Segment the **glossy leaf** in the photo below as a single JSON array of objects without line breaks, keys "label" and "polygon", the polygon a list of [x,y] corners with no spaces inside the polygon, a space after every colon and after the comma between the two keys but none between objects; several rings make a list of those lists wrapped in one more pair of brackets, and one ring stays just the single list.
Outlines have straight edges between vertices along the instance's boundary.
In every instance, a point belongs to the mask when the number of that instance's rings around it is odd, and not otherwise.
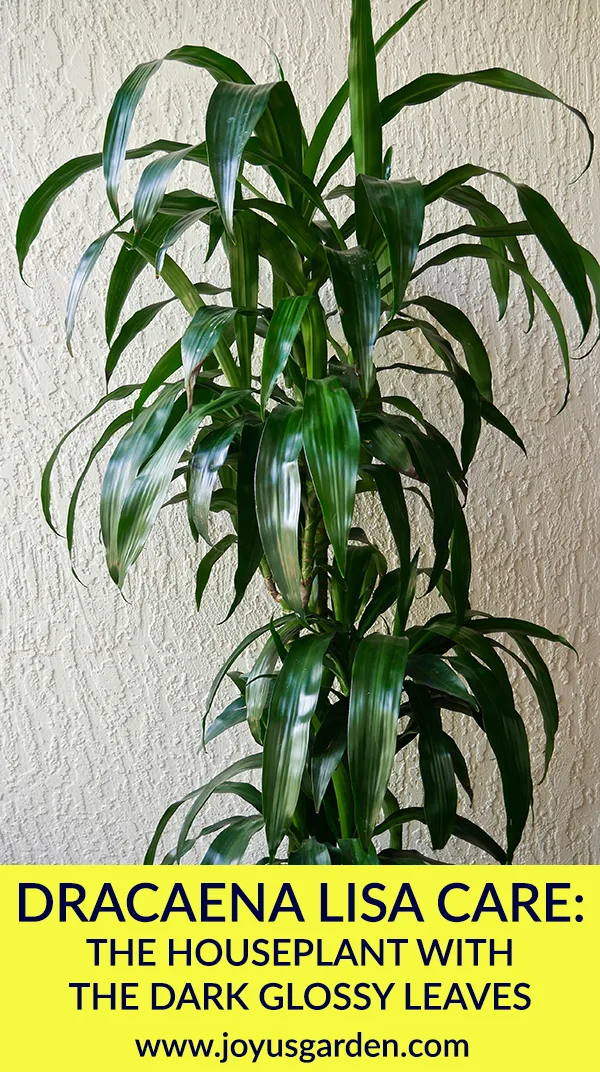
[{"label": "glossy leaf", "polygon": [[362,845],[367,849],[381,809],[395,754],[396,732],[405,669],[408,656],[408,641],[404,638],[370,634],[359,643],[353,665],[348,728],[348,755],[355,808],[356,825]]},{"label": "glossy leaf", "polygon": [[142,173],[135,193],[132,211],[135,234],[143,234],[148,228],[160,206],[167,189],[168,183],[177,166],[197,148],[196,146],[184,146],[184,147],[164,155],[150,162]]},{"label": "glossy leaf", "polygon": [[[266,713],[274,682],[275,672],[279,657],[279,649],[272,634],[266,641],[247,678],[245,697],[246,701],[248,725],[253,737],[258,743],[262,743],[263,737],[261,727],[263,718],[266,725]],[[290,641],[299,631],[298,622],[294,619],[283,621],[278,625],[277,630],[280,640],[284,644]],[[274,629],[276,623],[271,623]]]},{"label": "glossy leaf", "polygon": [[268,328],[263,350],[261,380],[261,407],[264,415],[266,406],[278,378],[284,369],[290,355],[295,340],[299,332],[303,318],[310,300],[309,296],[282,298],[277,304]]},{"label": "glossy leaf", "polygon": [[476,702],[464,683],[455,671],[440,657],[436,655],[410,655],[406,673],[409,678],[417,683],[461,699],[474,706]]},{"label": "glossy leaf", "polygon": [[448,745],[448,737],[443,731],[439,712],[430,701],[426,690],[422,686],[408,685],[408,692],[411,708],[419,726],[419,762],[424,794],[424,811],[433,849],[440,849],[445,846],[453,830],[456,817],[457,792],[452,753]]},{"label": "glossy leaf", "polygon": [[223,733],[236,726],[246,721],[247,714],[244,697],[238,696],[213,720],[208,727],[204,736],[204,742],[205,746],[212,742]]},{"label": "glossy leaf", "polygon": [[[262,753],[256,753],[238,760],[217,774],[207,783],[198,789],[188,794],[173,807],[177,808],[188,801],[193,801],[185,816],[179,832],[175,857],[177,861],[181,858],[191,829],[197,817],[213,794],[238,774],[253,770],[262,769]],[[158,826],[151,844],[151,849],[158,836],[160,838],[164,826],[160,829],[165,817],[164,815]],[[145,862],[149,863],[153,862],[147,855]]]},{"label": "glossy leaf", "polygon": [[587,132],[590,144],[590,153],[585,167],[589,167],[594,145],[594,138],[584,115],[577,109],[567,104],[557,95],[528,78],[502,68],[491,68],[466,74],[451,75],[435,73],[424,75],[407,84],[381,101],[382,118],[384,123],[391,121],[404,107],[425,103],[460,85],[467,83],[475,84],[511,93],[551,100],[562,104],[582,122]]},{"label": "glossy leaf", "polygon": [[419,275],[429,268],[438,266],[448,263],[453,260],[472,257],[477,259],[494,260],[504,263],[507,268],[522,277],[540,301],[553,325],[560,348],[567,378],[567,387],[570,381],[570,363],[568,345],[563,323],[558,310],[546,291],[524,266],[502,257],[493,248],[467,244],[454,246],[437,255],[420,267],[414,275]]},{"label": "glossy leaf", "polygon": [[380,177],[382,173],[382,145],[381,118],[378,89],[376,55],[372,29],[370,0],[352,0],[352,12],[350,30],[350,49],[348,67],[348,77],[352,142],[355,160],[356,175],[368,175]]},{"label": "glossy leaf", "polygon": [[201,861],[202,865],[234,865],[241,864],[251,840],[264,826],[264,820],[260,817],[239,817],[230,823],[225,829],[220,832],[211,844]]},{"label": "glossy leaf", "polygon": [[235,241],[233,230],[233,209],[236,185],[243,153],[249,138],[266,109],[270,93],[276,83],[261,85],[243,85],[219,80],[212,94],[206,114],[206,142],[208,151],[209,165],[217,199],[225,227],[232,240]]},{"label": "glossy leaf", "polygon": [[[506,854],[493,838],[478,826],[462,816],[456,816],[451,834],[485,851],[500,864],[507,864]],[[376,833],[380,834],[397,826],[412,822],[426,823],[424,808],[416,807],[399,809],[390,815],[378,826]]]},{"label": "glossy leaf", "polygon": [[556,694],[551,676],[546,663],[529,637],[521,634],[517,634],[513,637],[530,665],[530,669],[524,668],[527,676],[535,692],[543,719],[546,740],[545,747],[543,781],[547,774],[554,750],[555,740],[559,722],[559,712]]},{"label": "glossy leaf", "polygon": [[394,298],[391,311],[396,312],[404,296],[417,256],[423,229],[425,204],[422,184],[414,178],[401,181],[390,181],[362,176],[359,181],[363,186],[369,205],[382,230],[388,245],[394,290]]},{"label": "glossy leaf", "polygon": [[315,838],[310,838],[302,843],[298,849],[289,854],[288,863],[293,866],[314,866],[331,865],[331,859],[326,845],[319,842]]},{"label": "glossy leaf", "polygon": [[366,249],[357,247],[349,250],[337,251],[328,248],[327,253],[344,334],[349,344],[358,373],[363,394],[368,396],[374,383],[375,373],[373,362],[373,352],[378,333],[381,311],[381,299],[377,266],[372,254]]},{"label": "glossy leaf", "polygon": [[204,724],[213,704],[216,695],[224,679],[241,654],[256,640],[271,630],[271,626],[280,628],[296,620],[294,615],[284,615],[257,628],[243,638],[221,666],[212,683],[207,697]]},{"label": "glossy leaf", "polygon": [[212,494],[217,478],[219,469],[223,466],[233,439],[239,433],[240,425],[238,421],[233,421],[210,433],[196,445],[189,465],[187,484],[188,498],[188,513],[190,520],[205,542],[211,544],[208,526],[208,521]]},{"label": "glossy leaf", "polygon": [[[347,79],[336,94],[319,120],[306,154],[304,164],[305,171],[310,177],[314,177],[317,167],[334,125],[349,97],[349,83]],[[375,47],[376,55],[395,36],[418,11],[427,0],[417,0],[408,11],[386,30],[376,42]]]},{"label": "glossy leaf", "polygon": [[388,466],[373,466],[370,471],[376,483],[382,506],[389,524],[397,549],[400,562],[408,566],[410,559],[410,549],[411,539],[410,526],[402,482],[399,473]]},{"label": "glossy leaf", "polygon": [[207,356],[213,351],[221,339],[228,325],[232,323],[236,314],[236,309],[218,306],[203,306],[196,311],[181,340],[181,354],[189,408],[192,404],[193,388],[197,374]]},{"label": "glossy leaf", "polygon": [[236,494],[238,525],[238,551],[237,564],[234,580],[235,597],[228,612],[226,620],[231,616],[241,601],[263,557],[263,550],[257,520],[254,486],[256,462],[261,433],[260,427],[247,423],[242,430],[238,463]]},{"label": "glossy leaf", "polygon": [[[250,212],[237,211],[233,223],[233,240],[229,245],[228,253],[230,269],[232,305],[241,308],[256,308],[258,304],[259,264],[259,227],[256,215]],[[251,364],[256,324],[256,316],[237,314],[234,321],[237,352],[241,373],[241,385],[249,387],[251,378]]]},{"label": "glossy leaf", "polygon": [[65,331],[67,350],[72,353],[71,343],[77,309],[85,286],[108,240],[117,228],[113,228],[95,239],[87,248],[79,261],[72,279],[67,300],[65,319]]},{"label": "glossy leaf", "polygon": [[303,614],[303,606],[300,582],[300,564],[298,554],[298,528],[301,500],[301,486],[298,458],[302,445],[302,411],[278,405],[270,414],[264,429],[257,457],[255,480],[255,498],[258,524],[262,545],[276,585],[288,607],[298,613]]},{"label": "glossy leaf", "polygon": [[181,384],[173,384],[163,389],[155,402],[142,411],[122,438],[112,455],[105,472],[100,499],[100,519],[103,543],[106,549],[108,571],[117,585],[120,578],[120,559],[118,534],[123,505],[142,467],[152,454],[158,445],[176,400],[181,393]]},{"label": "glossy leaf", "polygon": [[357,418],[351,399],[338,379],[331,377],[325,379],[307,381],[304,405],[303,428],[303,445],[311,476],[322,511],[325,525],[340,571],[343,576],[346,561],[348,538],[353,515],[360,446],[360,436]]},{"label": "glossy leaf", "polygon": [[450,562],[452,591],[454,600],[455,616],[458,625],[462,624],[469,605],[469,594],[471,575],[471,557],[469,533],[463,511],[456,499],[454,525],[450,546]]},{"label": "glossy leaf", "polygon": [[498,680],[491,670],[465,652],[453,659],[454,664],[466,679],[478,702],[482,712],[484,729],[496,758],[501,776],[507,821],[507,862],[511,862],[522,835],[531,805],[533,792],[527,736],[522,719],[512,705],[507,706],[502,703],[502,695],[498,689]]},{"label": "glossy leaf", "polygon": [[524,184],[516,184],[518,197],[525,216],[560,276],[567,290],[571,295],[576,307],[585,337],[590,327],[592,316],[592,306],[584,263],[577,245],[554,210],[542,194]]},{"label": "glossy leaf", "polygon": [[339,765],[346,749],[348,716],[347,705],[343,700],[325,708],[323,720],[316,735],[312,749],[311,768],[311,779],[315,811],[319,812],[326,792],[335,771]]},{"label": "glossy leaf", "polygon": [[137,310],[126,322],[122,327],[120,332],[110,348],[105,365],[105,377],[108,384],[119,360],[127,346],[146,328],[151,324],[160,311],[175,299],[171,298],[149,305]]},{"label": "glossy leaf", "polygon": [[186,817],[186,824],[191,813],[190,825],[186,825],[181,838],[181,848],[185,844],[189,828],[197,815],[211,796],[238,774],[251,770],[259,769],[262,762],[262,756],[260,752],[253,755],[244,757],[216,775],[211,781],[197,789],[193,790],[181,799],[173,803],[165,810],[158,823],[144,858],[144,864],[149,865],[154,864],[157,851],[166,828],[173,816],[185,804],[194,799],[193,812],[191,808]]},{"label": "glossy leaf", "polygon": [[173,246],[194,224],[200,221],[205,220],[214,213],[215,209],[214,202],[211,205],[197,209],[182,216],[166,230],[157,254],[155,266],[157,274],[161,273],[164,262],[164,258],[167,250]]},{"label": "glossy leaf", "polygon": [[411,304],[419,306],[427,310],[462,346],[470,373],[483,397],[492,402],[492,376],[489,358],[483,342],[467,316],[459,308],[435,298],[425,296],[414,300]]},{"label": "glossy leaf", "polygon": [[118,191],[120,176],[125,157],[127,144],[136,108],[144,93],[149,80],[161,65],[161,59],[139,64],[125,80],[116,95],[108,117],[105,133],[102,158],[104,175],[108,199],[115,216],[119,219]]},{"label": "glossy leaf", "polygon": [[[87,461],[74,486],[69,502],[66,526],[66,538],[68,553],[73,563],[74,531],[76,511],[82,486],[89,471],[95,459],[106,446],[118,431],[130,424],[134,416],[133,410],[128,410],[121,414],[105,428],[103,432],[90,451]],[[77,580],[81,580],[72,564],[72,571]]]},{"label": "glossy leaf", "polygon": [[75,431],[111,402],[123,400],[139,389],[139,385],[125,385],[102,397],[98,403],[62,436],[47,462],[42,473],[40,488],[42,509],[44,517],[48,525],[56,534],[60,535],[52,519],[51,506],[51,479],[55,464],[64,444]]},{"label": "glossy leaf", "polygon": [[[164,502],[177,464],[185,447],[205,417],[232,404],[234,392],[229,397],[222,396],[211,402],[193,407],[191,412],[185,413],[131,482],[121,500],[126,480],[115,478],[103,493],[108,499],[106,509],[111,521],[105,544],[112,577],[121,588],[127,572],[142,550]],[[121,448],[117,463],[130,475],[129,468],[123,463],[124,453]],[[118,504],[120,507],[115,541],[114,522]],[[130,431],[135,430],[136,420]],[[111,461],[115,459],[116,451]]]},{"label": "glossy leaf", "polygon": [[213,567],[216,563],[236,541],[236,536],[233,534],[228,534],[215,544],[203,557],[198,567],[196,575],[196,585],[195,594],[196,606],[198,610],[200,609],[201,601]]},{"label": "glossy leaf", "polygon": [[[71,159],[52,172],[27,200],[20,213],[16,237],[16,247],[19,264],[19,269],[22,275],[24,263],[32,244],[37,236],[48,212],[59,196],[85,174],[102,166],[102,154],[96,153]],[[159,151],[167,151],[180,147],[178,143],[162,140],[158,140],[130,151],[126,155],[127,159],[139,159]]]},{"label": "glossy leaf", "polygon": [[331,638],[311,635],[300,638],[292,645],[277,679],[270,704],[268,725],[264,745],[263,778],[262,788],[267,840],[272,860],[291,822],[298,798],[307,755],[310,723],[316,709],[323,671],[323,658]]}]

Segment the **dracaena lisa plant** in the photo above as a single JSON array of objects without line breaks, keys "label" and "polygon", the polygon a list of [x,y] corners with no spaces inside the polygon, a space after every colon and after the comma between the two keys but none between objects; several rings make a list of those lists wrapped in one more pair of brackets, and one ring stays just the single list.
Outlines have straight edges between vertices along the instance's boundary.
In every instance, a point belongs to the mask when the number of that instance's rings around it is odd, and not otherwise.
[{"label": "dracaena lisa plant", "polygon": [[[511,284],[522,289],[532,322],[540,307],[552,324],[569,385],[569,352],[563,321],[550,295],[529,269],[521,237],[540,243],[570,296],[587,337],[600,290],[600,268],[591,254],[575,241],[543,195],[497,171],[521,208],[514,222],[473,183],[487,170],[468,162],[425,182],[395,167],[382,139],[389,120],[466,83],[563,103],[552,91],[501,67],[464,74],[426,74],[380,98],[376,57],[427,1],[419,0],[378,41],[373,39],[370,0],[352,0],[348,76],[308,139],[292,89],[284,79],[257,85],[237,62],[205,47],[186,45],[135,68],[118,91],[108,117],[103,152],[73,159],[49,176],[23,207],[16,237],[21,266],[56,196],[87,172],[103,167],[107,198],[118,222],[88,246],[77,267],[68,299],[66,331],[69,345],[78,303],[99,255],[110,240],[119,245],[106,296],[107,384],[128,345],[170,302],[179,301],[190,318],[183,334],[151,368],[144,383],[112,388],[87,416],[127,400],[96,442],[70,499],[66,528],[69,553],[81,484],[96,455],[111,443],[100,498],[101,531],[110,575],[121,589],[168,501],[186,501],[190,532],[202,549],[195,587],[199,605],[213,566],[224,555],[237,555],[230,616],[258,572],[276,605],[228,657],[209,691],[203,730],[205,746],[243,722],[257,747],[164,811],[145,860],[179,863],[205,835],[214,835],[202,863],[241,863],[252,838],[265,828],[269,862],[312,863],[425,863],[430,859],[402,845],[406,823],[426,823],[434,851],[454,837],[475,845],[500,862],[511,862],[532,807],[532,773],[526,727],[517,707],[506,665],[512,660],[534,688],[545,733],[544,774],[553,752],[559,714],[552,679],[535,640],[567,641],[532,622],[486,613],[470,605],[471,548],[464,513],[468,474],[484,421],[522,449],[519,433],[494,403],[487,346],[461,308],[429,293],[430,270],[471,258],[480,259],[503,318]],[[217,81],[206,112],[205,140],[195,145],[163,140],[128,149],[135,109],[159,67],[175,62],[203,69]],[[448,729],[448,712],[458,712],[475,735],[485,734],[499,767],[506,815],[505,848],[459,809],[459,790],[473,800],[468,764]],[[382,336],[395,343],[405,375],[441,377],[457,393],[462,419],[454,446],[409,396],[381,394],[377,342]],[[205,265],[183,269],[172,256],[189,228],[206,228],[206,264],[221,244],[230,269],[227,291],[197,280]],[[353,518],[357,496],[376,496],[396,547],[391,563]],[[396,753],[410,746],[422,785],[422,805],[407,807],[389,789]],[[116,329],[136,278],[150,264],[165,285],[165,300],[138,309]],[[213,794],[233,794],[253,811],[206,826],[203,812]],[[171,187],[183,160],[209,170],[212,195]],[[149,157],[128,212],[119,203],[119,184],[126,161]],[[410,491],[419,494],[431,516],[431,540],[417,548]],[[432,234],[426,214],[441,201],[458,209],[454,228]],[[323,167],[333,127],[349,102],[351,136]],[[441,610],[423,624],[414,624],[415,592],[438,592]],[[67,432],[45,468],[42,485],[43,510],[51,527],[50,475]],[[432,353],[432,362],[403,357],[403,341],[419,337]],[[215,716],[217,694],[228,676],[240,694]],[[211,513],[228,513],[231,532],[213,543]],[[262,646],[249,672],[236,671],[236,662],[255,641]],[[354,158],[353,184],[332,186],[341,167]],[[249,181],[245,165],[261,170],[270,182]],[[239,775],[261,771],[261,791]],[[569,107],[582,123],[594,144],[584,115]]]}]

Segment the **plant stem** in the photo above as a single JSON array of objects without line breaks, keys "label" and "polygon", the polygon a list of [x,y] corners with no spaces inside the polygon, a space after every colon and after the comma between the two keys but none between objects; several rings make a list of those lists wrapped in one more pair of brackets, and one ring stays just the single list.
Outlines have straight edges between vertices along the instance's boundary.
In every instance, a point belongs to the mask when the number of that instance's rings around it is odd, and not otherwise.
[{"label": "plant stem", "polygon": [[322,520],[321,509],[312,484],[308,483],[307,488],[307,503],[301,553],[301,581],[303,606],[308,607],[314,576],[315,560],[315,538],[319,524]]}]

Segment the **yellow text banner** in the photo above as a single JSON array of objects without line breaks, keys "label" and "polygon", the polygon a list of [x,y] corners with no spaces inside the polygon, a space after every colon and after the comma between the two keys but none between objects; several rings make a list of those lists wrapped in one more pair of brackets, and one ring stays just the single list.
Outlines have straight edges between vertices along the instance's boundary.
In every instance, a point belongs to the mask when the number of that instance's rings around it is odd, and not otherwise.
[{"label": "yellow text banner", "polygon": [[363,1069],[375,1064],[428,1067],[430,1062],[480,1072],[598,1067],[599,869],[582,867],[30,867],[0,868],[1,1008],[0,1067],[4,1069],[112,1072],[148,1067],[271,1068],[278,1061],[288,1068]]}]

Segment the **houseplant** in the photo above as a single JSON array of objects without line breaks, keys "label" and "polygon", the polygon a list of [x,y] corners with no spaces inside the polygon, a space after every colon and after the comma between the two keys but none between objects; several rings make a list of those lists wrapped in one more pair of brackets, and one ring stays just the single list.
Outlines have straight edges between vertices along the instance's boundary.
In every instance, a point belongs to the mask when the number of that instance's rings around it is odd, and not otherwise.
[{"label": "houseplant", "polygon": [[[427,293],[427,271],[468,257],[483,260],[502,320],[512,280],[521,284],[532,321],[540,305],[551,321],[569,382],[569,351],[560,313],[529,267],[520,237],[538,241],[574,303],[586,339],[600,291],[600,265],[575,241],[541,193],[496,172],[512,189],[522,213],[514,223],[473,184],[486,170],[468,162],[426,183],[404,175],[382,143],[385,126],[395,116],[467,82],[558,102],[556,95],[520,75],[498,68],[461,75],[428,74],[379,99],[376,56],[426,3],[420,0],[377,41],[373,40],[369,0],[353,0],[348,80],[330,103],[309,140],[286,80],[258,86],[236,62],[203,47],[184,46],[136,68],[119,89],[108,118],[103,152],[73,159],[53,173],[29,199],[20,216],[16,240],[20,268],[55,198],[85,173],[102,166],[109,203],[118,222],[89,246],[77,266],[67,304],[66,330],[69,347],[79,300],[101,253],[111,239],[121,243],[106,296],[107,386],[129,341],[150,327],[166,301],[179,300],[191,318],[184,333],[150,370],[144,384],[111,388],[91,412],[129,400],[94,445],[70,501],[65,532],[70,552],[81,484],[99,452],[111,444],[100,500],[100,522],[109,573],[120,589],[167,502],[186,501],[191,534],[204,547],[195,585],[198,604],[216,560],[238,549],[230,616],[259,573],[276,608],[231,654],[211,687],[206,708],[204,743],[244,721],[257,748],[164,812],[145,859],[177,863],[207,834],[215,834],[202,862],[240,863],[252,837],[265,827],[271,863],[287,837],[290,863],[423,863],[428,859],[401,846],[405,823],[425,822],[435,851],[455,836],[483,849],[499,862],[512,861],[531,808],[533,792],[528,739],[507,672],[509,659],[527,677],[536,695],[545,731],[544,772],[552,756],[558,720],[556,692],[535,640],[567,641],[530,622],[485,613],[470,606],[470,546],[464,514],[468,473],[484,421],[523,448],[518,432],[493,403],[490,361],[483,340],[462,310]],[[206,141],[194,145],[161,140],[128,150],[135,108],[160,65],[172,61],[202,68],[217,81],[206,114]],[[457,783],[472,796],[467,763],[443,723],[447,711],[460,713],[476,733],[485,733],[499,765],[506,813],[506,849],[459,811]],[[408,395],[381,395],[378,338],[397,340],[397,367],[418,377],[442,376],[462,408],[457,450]],[[208,261],[220,245],[230,266],[229,295],[185,272],[171,256],[186,230],[206,227]],[[413,742],[423,788],[423,806],[404,808],[387,787],[396,753]],[[397,560],[389,564],[370,536],[352,522],[359,496],[376,496],[393,537]],[[165,300],[138,310],[116,329],[135,279],[150,264],[165,283]],[[253,813],[203,827],[201,811],[214,793],[234,794],[251,806]],[[183,160],[209,169],[213,194],[169,189]],[[129,212],[119,205],[119,180],[126,160],[149,157]],[[454,229],[434,234],[425,231],[427,211],[441,199],[460,210]],[[431,516],[431,547],[414,547],[411,498],[417,495]],[[322,159],[345,103],[350,109],[351,136],[324,167]],[[415,625],[415,596],[423,590],[439,592],[441,612]],[[43,471],[41,503],[52,528],[50,484],[57,455],[73,429],[64,436]],[[431,349],[434,363],[406,361],[402,341],[416,335]],[[240,695],[214,718],[217,690],[229,674]],[[232,532],[212,545],[209,515],[226,511]],[[236,660],[259,639],[262,649],[248,674],[235,671]],[[334,185],[340,168],[353,156],[355,177],[350,185]],[[246,164],[262,169],[273,195],[249,181]],[[183,815],[174,846],[164,855],[163,838]],[[237,776],[261,769],[262,793]],[[268,267],[269,291],[258,285],[261,261]],[[389,848],[376,849],[373,837],[389,832]]]}]

